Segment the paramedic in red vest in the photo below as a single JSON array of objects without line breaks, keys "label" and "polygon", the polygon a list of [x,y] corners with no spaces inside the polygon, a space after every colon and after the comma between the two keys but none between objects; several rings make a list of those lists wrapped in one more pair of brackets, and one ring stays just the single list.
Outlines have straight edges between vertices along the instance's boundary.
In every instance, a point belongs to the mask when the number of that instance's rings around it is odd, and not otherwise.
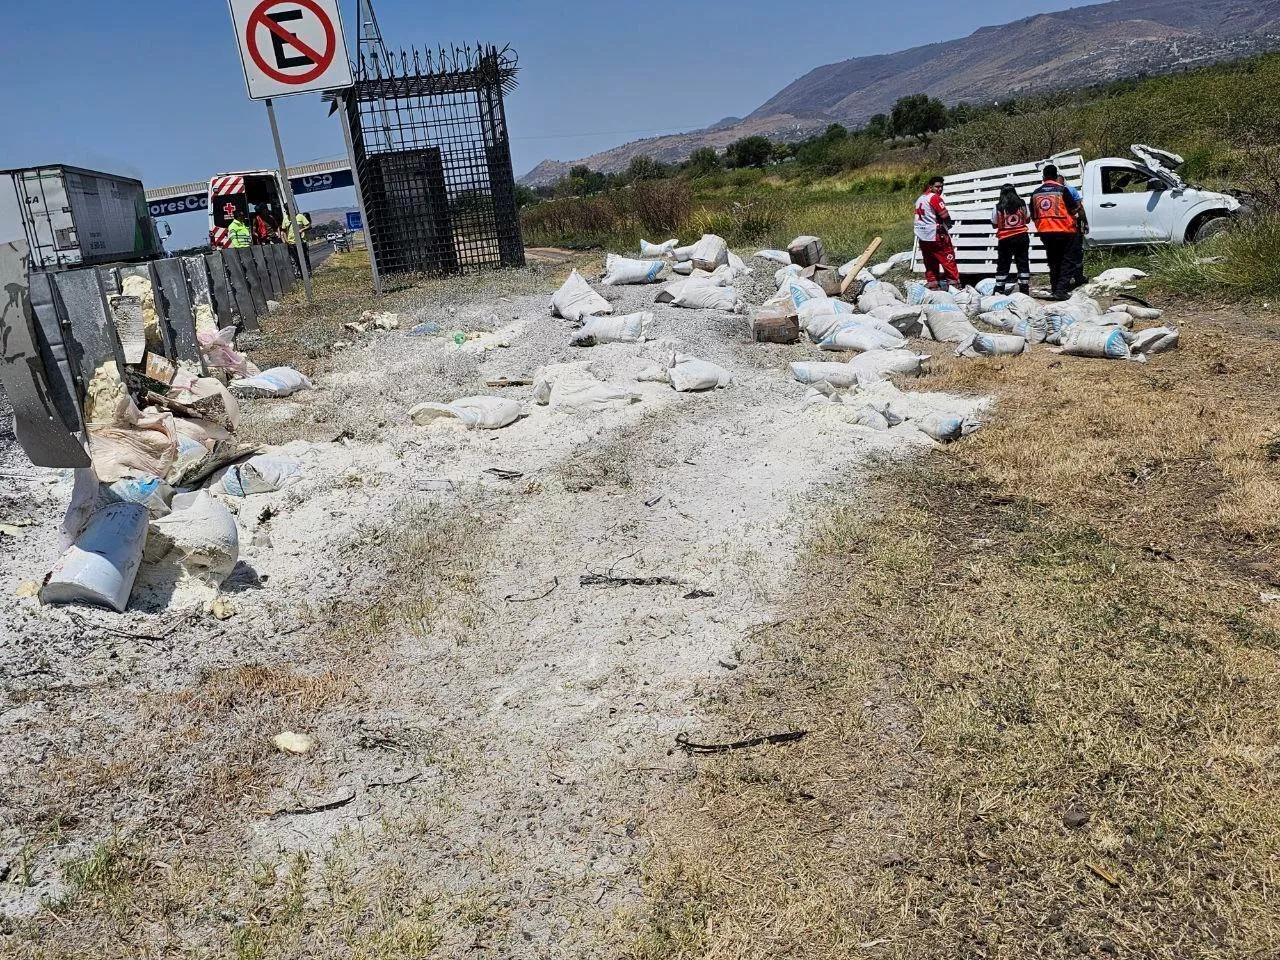
[{"label": "paramedic in red vest", "polygon": [[944,181],[942,177],[935,177],[929,183],[928,189],[916,203],[914,227],[924,263],[927,284],[930,289],[947,289],[950,285],[959,288],[961,284],[954,247],[949,232],[953,222],[943,199]]},{"label": "paramedic in red vest", "polygon": [[1031,195],[1031,215],[1047,255],[1054,299],[1067,300],[1072,291],[1084,281],[1083,258],[1083,238],[1087,228],[1082,200],[1079,193],[1059,180],[1059,171],[1055,165],[1047,165],[1043,172],[1044,183]]}]

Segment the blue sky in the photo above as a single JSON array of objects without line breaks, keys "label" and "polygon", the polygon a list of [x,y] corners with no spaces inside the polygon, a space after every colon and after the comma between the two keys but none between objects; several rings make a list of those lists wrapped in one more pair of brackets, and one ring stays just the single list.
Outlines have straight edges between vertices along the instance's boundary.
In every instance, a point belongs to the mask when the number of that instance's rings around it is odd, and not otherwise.
[{"label": "blue sky", "polygon": [[[1066,0],[921,0],[908,4],[820,4],[809,13],[777,0],[713,0],[660,4],[606,0],[569,6],[508,0],[430,3],[417,0],[375,0],[385,36],[392,46],[482,42],[512,43],[522,59],[521,85],[508,102],[515,167],[521,175],[543,159],[575,159],[638,137],[690,129],[753,110],[785,85],[819,64],[967,35],[979,27],[1078,5]],[[62,162],[137,176],[151,187],[198,180],[218,171],[274,166],[274,153],[262,105],[247,100],[226,3],[221,0],[3,0],[0,60],[5,66],[5,95],[0,101],[0,168]],[[341,131],[317,96],[300,96],[277,103],[289,163],[341,155]],[[205,230],[199,214],[171,220],[180,241],[193,242]],[[303,208],[351,203],[350,190],[307,197]],[[355,44],[355,0],[343,0],[349,43]]]}]

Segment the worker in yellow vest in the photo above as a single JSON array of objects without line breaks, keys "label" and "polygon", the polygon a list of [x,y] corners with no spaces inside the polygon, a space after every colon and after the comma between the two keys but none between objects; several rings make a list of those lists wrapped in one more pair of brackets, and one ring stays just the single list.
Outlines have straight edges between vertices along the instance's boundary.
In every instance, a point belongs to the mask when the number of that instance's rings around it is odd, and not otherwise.
[{"label": "worker in yellow vest", "polygon": [[284,228],[284,234],[293,263],[295,275],[301,278],[302,272],[298,261],[295,228],[301,231],[303,253],[305,257],[308,274],[312,271],[312,265],[308,247],[305,236],[305,231],[311,227],[311,220],[305,213],[299,212],[292,217],[287,218]]},{"label": "worker in yellow vest", "polygon": [[252,247],[253,242],[252,231],[245,222],[243,211],[237,210],[233,215],[230,223],[227,228],[230,244],[233,249],[240,249]]}]

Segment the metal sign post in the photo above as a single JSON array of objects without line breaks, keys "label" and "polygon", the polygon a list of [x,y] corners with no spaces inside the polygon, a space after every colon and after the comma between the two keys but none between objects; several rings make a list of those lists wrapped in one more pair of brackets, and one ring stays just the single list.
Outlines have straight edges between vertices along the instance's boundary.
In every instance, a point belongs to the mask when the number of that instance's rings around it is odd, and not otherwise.
[{"label": "metal sign post", "polygon": [[300,212],[297,208],[288,172],[272,99],[268,98],[265,103],[273,138],[279,166],[280,178],[286,194],[287,216],[291,218],[290,226],[293,233],[296,252],[308,302],[314,302],[312,284],[302,227],[298,222]]},{"label": "metal sign post", "polygon": [[371,266],[375,295],[382,296],[383,290],[377,259],[366,210],[362,185],[355,152],[347,101],[345,96],[340,103],[341,123],[353,176],[357,201],[365,234],[365,242]]},{"label": "metal sign post", "polygon": [[339,0],[228,0],[250,99],[265,100],[279,167],[279,172],[308,300],[314,297],[296,205],[273,104],[274,97],[347,88],[353,83],[339,8]]}]

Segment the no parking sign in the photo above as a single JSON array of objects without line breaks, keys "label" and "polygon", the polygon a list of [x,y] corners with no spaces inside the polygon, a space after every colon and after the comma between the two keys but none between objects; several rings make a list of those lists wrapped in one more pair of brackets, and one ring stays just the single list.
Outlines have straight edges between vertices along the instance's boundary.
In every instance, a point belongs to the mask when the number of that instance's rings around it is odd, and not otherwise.
[{"label": "no parking sign", "polygon": [[250,98],[259,100],[302,93],[339,89],[352,86],[353,80],[342,27],[338,0],[229,0]]}]

